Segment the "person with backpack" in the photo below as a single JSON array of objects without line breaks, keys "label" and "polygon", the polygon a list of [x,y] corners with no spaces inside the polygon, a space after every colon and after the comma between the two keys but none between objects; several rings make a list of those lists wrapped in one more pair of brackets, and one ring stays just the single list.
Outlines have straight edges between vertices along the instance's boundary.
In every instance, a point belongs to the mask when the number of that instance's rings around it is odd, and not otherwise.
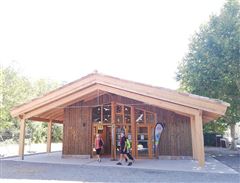
[{"label": "person with backpack", "polygon": [[[131,162],[134,162],[134,159],[131,154],[131,143],[129,139],[128,138],[127,136],[126,138],[126,150],[127,148],[126,154],[129,159],[133,161]],[[129,160],[125,158],[126,163],[127,161]]]},{"label": "person with backpack", "polygon": [[98,135],[97,133],[95,141],[95,146],[97,157],[98,162],[101,162],[100,153],[101,155],[101,150],[103,147],[104,143],[99,133]]},{"label": "person with backpack", "polygon": [[122,131],[121,135],[120,144],[120,159],[118,163],[116,164],[118,165],[122,165],[122,163],[121,163],[123,159],[124,158],[128,160],[129,161],[128,166],[131,166],[132,165],[132,161],[131,163],[130,160],[127,155],[127,151],[126,138],[124,133]]}]

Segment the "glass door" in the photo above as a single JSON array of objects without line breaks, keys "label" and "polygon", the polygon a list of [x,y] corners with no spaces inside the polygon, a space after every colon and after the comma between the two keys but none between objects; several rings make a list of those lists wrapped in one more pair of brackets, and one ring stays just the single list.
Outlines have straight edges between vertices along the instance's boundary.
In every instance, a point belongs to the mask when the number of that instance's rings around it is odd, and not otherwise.
[{"label": "glass door", "polygon": [[152,158],[154,155],[154,127],[156,123],[156,114],[152,112],[147,111],[142,109],[135,109],[136,130],[136,141],[137,147],[136,152],[137,158]]},{"label": "glass door", "polygon": [[140,157],[148,157],[149,155],[149,141],[148,143],[149,139],[148,132],[148,127],[137,127],[137,156]]}]

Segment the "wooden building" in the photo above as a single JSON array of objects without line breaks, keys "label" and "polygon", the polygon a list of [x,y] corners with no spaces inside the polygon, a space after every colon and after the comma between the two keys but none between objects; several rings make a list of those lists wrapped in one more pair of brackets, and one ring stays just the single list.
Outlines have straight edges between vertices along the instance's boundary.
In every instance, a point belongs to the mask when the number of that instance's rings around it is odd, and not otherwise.
[{"label": "wooden building", "polygon": [[[200,166],[203,166],[205,161],[203,135],[203,124],[216,119],[225,114],[227,108],[230,104],[217,100],[190,94],[182,93],[172,90],[147,85],[117,78],[97,73],[92,73],[78,80],[68,84],[31,101],[16,107],[11,112],[12,116],[20,118],[20,130],[19,153],[23,160],[24,154],[25,122],[26,118],[35,121],[48,122],[48,134],[47,151],[51,152],[51,137],[52,123],[63,123],[63,133],[64,131],[62,157],[75,156],[82,157],[90,157],[94,156],[94,141],[96,133],[101,133],[105,143],[104,148],[104,154],[114,159],[118,156],[119,135],[121,131],[124,131],[132,143],[132,154],[137,158],[154,158],[160,156],[190,156],[194,159],[198,160]],[[156,148],[154,144],[154,129],[157,122],[161,122],[165,127],[161,136],[159,146]]]}]

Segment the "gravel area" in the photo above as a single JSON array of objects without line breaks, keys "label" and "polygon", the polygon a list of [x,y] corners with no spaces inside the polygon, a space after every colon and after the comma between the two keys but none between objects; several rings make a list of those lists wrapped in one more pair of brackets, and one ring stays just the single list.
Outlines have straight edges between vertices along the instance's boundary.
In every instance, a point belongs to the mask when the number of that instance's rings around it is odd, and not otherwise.
[{"label": "gravel area", "polygon": [[239,172],[240,174],[240,151],[239,149],[235,151],[227,149],[228,148],[211,147],[205,147],[205,150],[206,154],[207,154],[221,162],[226,165]]},{"label": "gravel area", "polygon": [[235,182],[239,182],[240,180],[239,174],[199,173],[188,172],[164,171],[146,170],[121,168],[103,167],[100,168],[95,166],[81,165],[62,165],[60,166],[56,164],[37,163],[19,162],[8,160],[1,160],[0,168],[0,181],[4,179],[20,179],[41,180],[44,182],[47,180],[59,180],[70,181],[93,182],[157,182],[219,182],[228,182],[226,183]]}]

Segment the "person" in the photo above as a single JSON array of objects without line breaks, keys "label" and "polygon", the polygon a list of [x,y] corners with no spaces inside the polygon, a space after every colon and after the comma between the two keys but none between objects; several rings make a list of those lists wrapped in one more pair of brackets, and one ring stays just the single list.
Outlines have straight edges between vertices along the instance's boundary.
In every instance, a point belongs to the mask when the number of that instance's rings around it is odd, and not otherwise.
[{"label": "person", "polygon": [[104,144],[102,139],[99,133],[98,135],[97,133],[95,141],[95,146],[97,157],[98,162],[101,162],[101,156],[100,158],[101,150],[102,149]]},{"label": "person", "polygon": [[[127,148],[126,153],[127,155],[130,160],[132,160],[133,163],[134,161],[134,159],[131,154],[131,144],[127,136],[126,138],[126,150]],[[129,160],[125,158],[126,163],[127,161]]]},{"label": "person", "polygon": [[128,166],[131,166],[132,164],[132,160],[131,162],[127,155],[127,152],[126,139],[125,135],[122,131],[121,135],[120,144],[120,159],[118,163],[116,164],[118,165],[122,165],[122,162],[123,158],[127,159],[129,161]]}]

